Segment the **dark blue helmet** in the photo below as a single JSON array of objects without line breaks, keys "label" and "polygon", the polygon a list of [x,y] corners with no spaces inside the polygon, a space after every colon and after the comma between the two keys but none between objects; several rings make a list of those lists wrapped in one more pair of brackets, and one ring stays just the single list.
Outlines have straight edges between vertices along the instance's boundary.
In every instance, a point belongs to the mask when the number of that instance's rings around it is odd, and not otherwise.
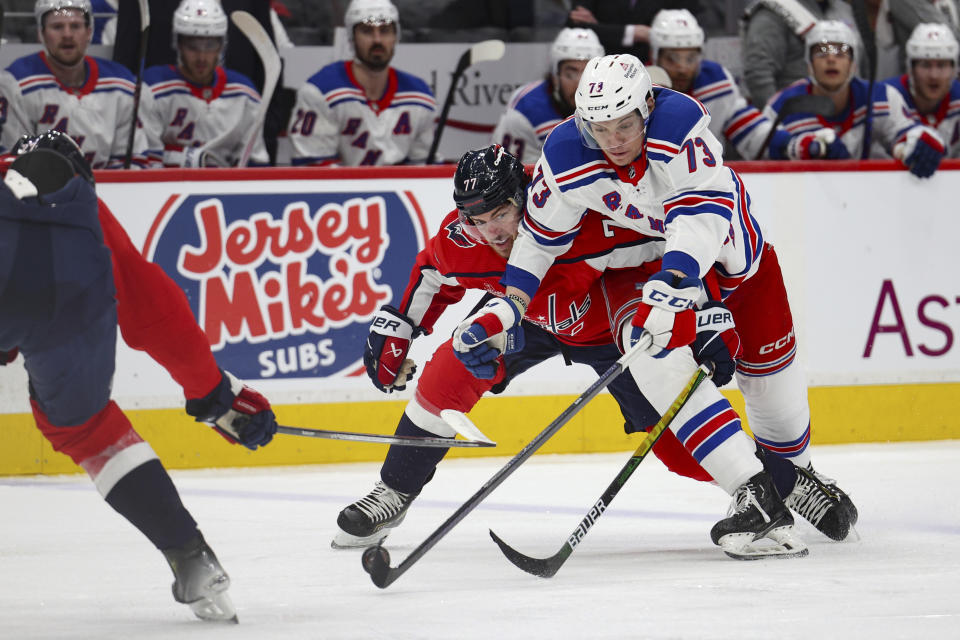
[{"label": "dark blue helmet", "polygon": [[56,130],[50,130],[38,135],[24,135],[15,143],[11,150],[11,154],[20,156],[40,150],[53,152],[67,160],[72,167],[74,173],[81,176],[93,186],[95,183],[92,168],[85,158],[79,146],[69,135]]},{"label": "dark blue helmet", "polygon": [[454,200],[463,218],[486,213],[509,201],[522,208],[524,203],[524,191],[528,180],[524,171],[523,164],[500,145],[494,144],[483,149],[467,151],[460,159],[454,177]]}]

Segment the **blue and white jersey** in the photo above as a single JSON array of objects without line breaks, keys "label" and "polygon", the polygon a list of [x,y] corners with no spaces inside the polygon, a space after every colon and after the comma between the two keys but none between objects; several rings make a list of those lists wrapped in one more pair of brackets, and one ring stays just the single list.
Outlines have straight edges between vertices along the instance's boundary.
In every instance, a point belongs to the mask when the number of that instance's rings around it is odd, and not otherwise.
[{"label": "blue and white jersey", "polygon": [[[855,77],[850,80],[850,99],[842,112],[829,118],[802,112],[788,115],[782,119],[779,129],[788,133],[789,137],[826,128],[832,128],[852,158],[859,158],[864,140],[869,84],[860,78]],[[905,140],[907,131],[915,127],[924,126],[908,115],[903,99],[899,92],[889,85],[877,82],[873,87],[871,137],[869,158],[891,158],[893,146]],[[804,78],[783,89],[772,98],[765,108],[764,115],[773,122],[784,102],[792,97],[812,93],[812,80]],[[771,142],[771,153],[775,144],[781,144],[789,138],[778,133]]]},{"label": "blue and white jersey", "polygon": [[258,131],[250,158],[250,164],[267,165],[269,160],[262,134],[262,122],[257,123],[262,99],[250,79],[238,72],[217,66],[211,86],[200,86],[190,83],[174,65],[159,65],[147,69],[144,74],[144,93],[141,106],[141,121],[147,135],[149,156],[152,161],[168,166],[184,166],[184,147],[203,147],[229,165],[234,165],[239,160],[251,131],[256,127]]},{"label": "blue and white jersey", "polygon": [[704,60],[701,64],[699,73],[694,80],[691,95],[702,103],[711,114],[710,131],[721,141],[727,140],[744,159],[753,160],[760,149],[772,124],[757,108],[748,103],[741,93],[734,79],[727,69],[717,62]]},{"label": "blue and white jersey", "polygon": [[764,240],[758,224],[749,212],[749,197],[738,175],[722,162],[722,146],[709,130],[710,116],[704,106],[693,98],[668,89],[654,87],[656,105],[648,120],[643,154],[628,167],[616,167],[602,152],[583,145],[574,119],[568,119],[556,127],[546,141],[527,193],[527,208],[505,273],[505,283],[519,288],[531,295],[556,257],[565,251],[578,233],[585,216],[605,215],[615,223],[651,236],[665,238],[663,267],[702,277],[716,264],[724,296],[757,270]]},{"label": "blue and white jersey", "polygon": [[909,87],[909,78],[907,74],[883,81],[899,92],[904,101],[908,115],[918,121],[936,130],[939,134],[947,148],[947,157],[955,158],[960,157],[960,81],[954,79],[951,84],[950,90],[933,113],[922,114],[918,111]]},{"label": "blue and white jersey", "polygon": [[[69,88],[61,85],[47,64],[45,51],[16,59],[0,76],[0,147],[7,151],[22,134],[36,134],[55,129],[68,134],[76,141],[93,168],[122,168],[133,118],[133,98],[135,78],[125,67],[112,61],[86,56],[87,79],[81,87]],[[146,167],[146,135],[139,127],[135,134],[132,159],[135,166]]]},{"label": "blue and white jersey", "polygon": [[525,164],[533,164],[539,157],[544,141],[552,129],[565,118],[558,112],[550,94],[550,83],[544,80],[519,87],[510,97],[507,109],[501,117],[493,133],[492,141],[501,145]]},{"label": "blue and white jersey", "polygon": [[300,88],[288,128],[288,133],[293,149],[292,164],[297,165],[313,164],[370,165],[391,165],[403,163],[423,163],[427,157],[433,136],[436,102],[426,82],[415,76],[390,67],[387,89],[379,100],[370,102],[352,73],[353,61],[340,61],[328,65],[315,74]]}]

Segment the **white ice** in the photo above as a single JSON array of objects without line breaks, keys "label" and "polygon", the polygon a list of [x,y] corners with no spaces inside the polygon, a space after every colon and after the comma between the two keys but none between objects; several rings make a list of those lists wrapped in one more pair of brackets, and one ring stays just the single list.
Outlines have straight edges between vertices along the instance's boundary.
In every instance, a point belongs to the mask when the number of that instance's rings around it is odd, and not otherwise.
[{"label": "white ice", "polygon": [[[368,464],[172,473],[184,500],[233,579],[231,592],[241,622],[238,626],[203,623],[170,597],[170,569],[144,538],[103,503],[85,476],[0,478],[0,638],[175,638],[179,639],[412,638],[760,638],[959,638],[960,630],[960,506],[955,473],[960,456],[960,441],[818,447],[814,463],[850,493],[861,512],[855,539],[835,544],[798,519],[798,530],[811,549],[808,558],[743,562],[727,558],[709,541],[709,527],[726,512],[728,497],[718,488],[671,475],[653,458],[646,459],[554,579],[533,578],[509,564],[487,535],[489,527],[526,554],[545,556],[555,553],[627,459],[629,453],[533,457],[386,591],[376,588],[361,568],[359,552],[330,549],[338,510],[370,490],[380,465]],[[387,544],[395,567],[509,459],[446,460]]]}]

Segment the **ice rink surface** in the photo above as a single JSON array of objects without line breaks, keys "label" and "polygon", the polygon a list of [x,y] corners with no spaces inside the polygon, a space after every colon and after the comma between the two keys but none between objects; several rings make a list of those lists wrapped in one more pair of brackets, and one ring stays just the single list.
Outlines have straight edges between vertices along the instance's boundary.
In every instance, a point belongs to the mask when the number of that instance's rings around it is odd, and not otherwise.
[{"label": "ice rink surface", "polygon": [[[743,562],[727,558],[709,539],[709,527],[725,513],[729,500],[719,488],[673,476],[654,458],[647,458],[557,575],[547,580],[525,574],[509,564],[487,535],[490,527],[521,552],[542,556],[554,554],[630,455],[626,453],[567,456],[534,456],[414,566],[385,591],[375,587],[361,568],[359,551],[335,551],[329,547],[339,510],[371,489],[380,465],[371,464],[173,473],[186,504],[232,578],[240,625],[204,624],[170,597],[170,571],[158,551],[103,502],[85,476],[0,478],[0,638],[14,640],[38,638],[317,639],[686,638],[844,638],[960,638],[960,502],[955,474],[960,460],[960,441],[819,447],[813,451],[817,470],[835,477],[860,509],[857,533],[844,543],[831,542],[802,520],[796,527],[811,549],[808,558]],[[394,567],[505,463],[507,458],[445,461],[387,544]]]}]

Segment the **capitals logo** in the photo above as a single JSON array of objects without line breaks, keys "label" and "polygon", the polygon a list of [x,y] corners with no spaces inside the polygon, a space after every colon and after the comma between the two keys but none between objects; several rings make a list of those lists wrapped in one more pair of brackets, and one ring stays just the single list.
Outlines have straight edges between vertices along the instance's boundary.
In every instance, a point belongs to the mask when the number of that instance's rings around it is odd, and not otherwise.
[{"label": "capitals logo", "polygon": [[219,364],[242,379],[343,376],[358,373],[368,326],[378,308],[403,294],[410,268],[427,235],[425,222],[412,192],[259,194],[172,195],[155,219],[145,245],[145,256],[163,268],[183,289],[200,326],[205,330]]}]

